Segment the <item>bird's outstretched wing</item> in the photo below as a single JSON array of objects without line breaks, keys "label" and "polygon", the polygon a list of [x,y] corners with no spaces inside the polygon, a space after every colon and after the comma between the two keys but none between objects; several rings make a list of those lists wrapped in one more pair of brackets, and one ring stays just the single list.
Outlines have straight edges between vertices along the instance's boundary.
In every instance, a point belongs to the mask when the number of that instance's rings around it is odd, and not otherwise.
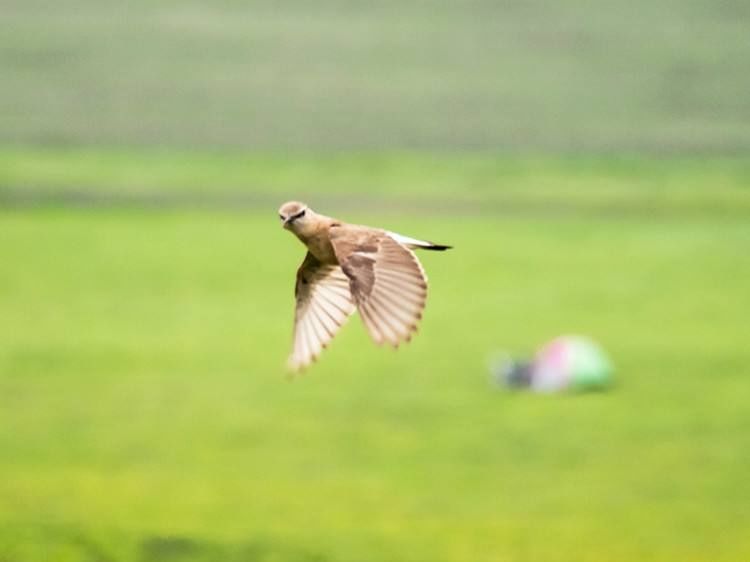
[{"label": "bird's outstretched wing", "polygon": [[343,225],[330,228],[330,238],[342,270],[350,280],[351,294],[372,339],[378,344],[388,343],[395,347],[408,340],[417,329],[425,305],[427,292],[427,279],[422,266],[413,252],[395,240],[387,232],[349,225]]},{"label": "bird's outstretched wing", "polygon": [[292,370],[299,371],[314,361],[356,308],[350,292],[349,279],[338,265],[321,264],[312,254],[308,253],[298,270],[295,289],[296,303],[293,349],[287,363]]}]

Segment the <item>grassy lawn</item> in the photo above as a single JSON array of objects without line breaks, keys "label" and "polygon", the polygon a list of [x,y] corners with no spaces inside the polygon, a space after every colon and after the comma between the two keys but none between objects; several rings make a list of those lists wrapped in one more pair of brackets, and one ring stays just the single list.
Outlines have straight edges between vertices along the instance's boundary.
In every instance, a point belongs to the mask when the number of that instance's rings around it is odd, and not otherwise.
[{"label": "grassy lawn", "polygon": [[[734,562],[750,559],[750,383],[750,251],[750,86],[747,0],[605,1],[452,2],[152,1],[115,2],[7,0],[0,16],[0,562],[664,562]],[[304,249],[277,224],[276,209],[286,199],[303,199],[326,214],[456,246],[452,252],[422,255],[432,286],[424,323],[414,342],[397,352],[373,347],[355,316],[312,371],[291,382],[282,369],[291,343],[294,273]],[[501,391],[488,382],[487,361],[499,349],[523,356],[563,332],[588,334],[605,345],[618,371],[612,392],[581,396],[539,396]]]},{"label": "grassy lawn", "polygon": [[648,217],[673,216],[712,217],[731,216],[739,218],[750,216],[750,158],[734,156],[660,158],[644,156],[513,156],[478,152],[304,153],[250,153],[239,151],[204,151],[95,148],[44,148],[24,146],[0,146],[0,204],[54,204],[56,200],[111,205],[200,207],[211,206],[273,210],[285,199],[307,198],[309,203],[352,213],[359,207],[374,205],[386,212],[405,208],[439,214],[454,212],[491,215],[523,213],[613,215]]},{"label": "grassy lawn", "polygon": [[[111,153],[62,155],[17,149],[0,154],[1,193],[82,191],[86,193],[253,192],[259,199],[234,211],[193,208],[4,206],[0,216],[0,562],[225,560],[272,561],[730,561],[750,558],[747,518],[750,496],[748,325],[750,271],[747,166],[742,161],[500,160],[484,157],[309,157],[284,163],[281,157],[157,154],[150,161]],[[456,245],[454,252],[422,255],[432,286],[423,327],[413,343],[397,352],[372,347],[356,315],[311,372],[290,383],[282,370],[291,337],[293,273],[303,248],[276,224],[276,203],[296,190],[350,219]],[[618,384],[610,394],[552,397],[505,393],[488,385],[486,360],[498,348],[524,355],[552,336],[570,332],[588,333],[606,345],[618,369]],[[359,208],[343,195],[379,181],[381,207]],[[567,199],[540,196],[556,185],[575,193],[574,205],[557,209]],[[429,188],[447,206],[414,211]],[[456,215],[446,212],[457,201],[472,202]],[[520,212],[501,212],[510,201]]]},{"label": "grassy lawn", "polygon": [[298,0],[131,1],[75,0],[48,4],[37,0],[4,0],[0,17],[0,141],[55,145],[105,144],[276,149],[474,149],[569,151],[743,152],[750,146],[750,75],[748,71],[750,16],[747,0],[681,0],[525,1],[461,0],[422,2],[321,0],[314,3]]}]

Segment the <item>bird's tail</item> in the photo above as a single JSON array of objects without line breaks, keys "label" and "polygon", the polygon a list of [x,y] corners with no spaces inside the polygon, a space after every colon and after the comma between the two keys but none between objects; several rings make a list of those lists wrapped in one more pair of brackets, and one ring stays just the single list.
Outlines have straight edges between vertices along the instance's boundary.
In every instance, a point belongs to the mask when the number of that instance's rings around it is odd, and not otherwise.
[{"label": "bird's tail", "polygon": [[389,236],[399,243],[411,249],[423,249],[435,251],[444,251],[452,248],[452,246],[446,245],[436,244],[432,242],[416,239],[392,232],[386,232]]},{"label": "bird's tail", "polygon": [[423,249],[435,251],[443,251],[454,248],[452,247],[454,246],[437,244],[431,243],[427,243],[430,245],[423,245],[417,246],[421,249]]}]

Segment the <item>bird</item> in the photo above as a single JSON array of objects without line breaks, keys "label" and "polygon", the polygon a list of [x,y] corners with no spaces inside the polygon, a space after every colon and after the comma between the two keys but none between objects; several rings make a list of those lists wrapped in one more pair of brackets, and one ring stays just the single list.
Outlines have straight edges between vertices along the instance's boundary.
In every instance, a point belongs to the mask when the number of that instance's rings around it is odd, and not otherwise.
[{"label": "bird", "polygon": [[346,223],[315,212],[306,203],[290,201],[281,205],[278,212],[283,228],[294,234],[307,247],[307,252],[296,273],[293,345],[286,365],[293,372],[300,372],[316,360],[352,314],[358,311],[371,338],[378,345],[388,344],[395,348],[411,339],[421,319],[427,296],[427,276],[413,249],[444,251],[453,247],[404,236],[384,229]]}]

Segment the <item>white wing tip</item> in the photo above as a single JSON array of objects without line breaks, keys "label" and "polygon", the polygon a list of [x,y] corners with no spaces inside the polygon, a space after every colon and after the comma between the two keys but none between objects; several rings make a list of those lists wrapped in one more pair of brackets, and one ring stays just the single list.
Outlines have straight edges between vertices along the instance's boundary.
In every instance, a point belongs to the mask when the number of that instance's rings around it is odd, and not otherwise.
[{"label": "white wing tip", "polygon": [[304,360],[293,355],[288,358],[286,365],[287,369],[291,376],[297,375],[302,373],[314,360],[314,358],[309,360]]}]

